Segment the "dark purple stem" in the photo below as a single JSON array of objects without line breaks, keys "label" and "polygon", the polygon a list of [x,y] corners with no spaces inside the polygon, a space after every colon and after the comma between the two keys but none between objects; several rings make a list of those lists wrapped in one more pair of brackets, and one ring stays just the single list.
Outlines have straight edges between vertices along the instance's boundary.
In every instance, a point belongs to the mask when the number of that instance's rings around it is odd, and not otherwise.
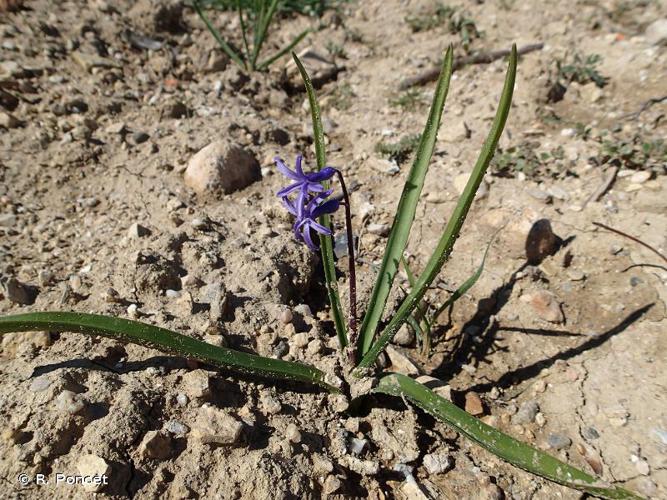
[{"label": "dark purple stem", "polygon": [[356,308],[356,275],[355,268],[354,245],[351,215],[351,206],[349,197],[343,177],[342,173],[338,170],[336,170],[343,194],[345,210],[347,235],[348,255],[350,305],[349,322],[350,334],[349,339],[350,345],[355,345],[357,333]]}]

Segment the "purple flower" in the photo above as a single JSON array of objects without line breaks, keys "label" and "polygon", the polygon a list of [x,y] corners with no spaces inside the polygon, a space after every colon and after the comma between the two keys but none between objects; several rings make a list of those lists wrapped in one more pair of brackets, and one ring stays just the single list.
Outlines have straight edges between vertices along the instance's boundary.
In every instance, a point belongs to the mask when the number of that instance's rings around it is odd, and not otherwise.
[{"label": "purple flower", "polygon": [[279,191],[276,196],[283,197],[299,189],[303,192],[302,199],[307,192],[320,193],[325,190],[321,182],[331,179],[335,175],[336,171],[334,168],[326,166],[319,171],[308,173],[304,173],[302,169],[302,155],[297,155],[296,162],[296,169],[293,171],[287,167],[280,157],[275,157],[274,160],[279,171],[284,175],[295,182]]},{"label": "purple flower", "polygon": [[[293,229],[297,240],[305,243],[310,249],[314,251],[318,250],[318,246],[312,241],[311,229],[323,235],[332,236],[332,231],[326,227],[318,223],[316,219],[325,214],[330,214],[336,211],[339,207],[340,201],[335,199],[323,201],[332,193],[333,190],[327,190],[314,196],[308,203],[300,207],[288,206],[290,200],[284,199],[285,204],[290,212],[297,216]],[[302,213],[299,216],[299,207]]]},{"label": "purple flower", "polygon": [[[323,215],[335,212],[340,207],[340,200],[326,200],[334,190],[325,190],[321,182],[330,179],[337,171],[331,167],[325,167],[318,172],[304,173],[301,166],[302,156],[298,155],[296,161],[296,171],[290,170],[280,158],[275,158],[276,165],[283,174],[296,182],[276,193],[282,200],[285,207],[296,219],[293,228],[296,239],[306,244],[311,250],[316,251],[319,247],[313,242],[311,230],[331,237],[332,231],[315,220]],[[297,192],[295,200],[290,199],[290,193]]]}]

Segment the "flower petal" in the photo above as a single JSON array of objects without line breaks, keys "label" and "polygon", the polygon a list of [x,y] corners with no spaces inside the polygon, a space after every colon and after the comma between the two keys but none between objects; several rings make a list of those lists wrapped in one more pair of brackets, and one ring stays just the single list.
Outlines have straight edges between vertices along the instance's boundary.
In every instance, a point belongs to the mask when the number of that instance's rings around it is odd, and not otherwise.
[{"label": "flower petal", "polygon": [[310,221],[310,226],[316,231],[322,234],[330,236],[333,234],[331,230],[320,224],[314,221]]},{"label": "flower petal", "polygon": [[283,204],[288,211],[288,212],[294,216],[297,216],[297,212],[296,208],[293,203],[287,196],[283,196],[285,197],[282,197]]},{"label": "flower petal", "polygon": [[[304,212],[304,211],[308,212],[307,208],[306,203],[307,190],[302,188],[299,192],[297,197],[296,204],[297,217],[300,219],[304,217]],[[305,215],[307,218],[307,213]]]},{"label": "flower petal", "polygon": [[311,216],[315,219],[319,217],[324,214],[330,214],[336,212],[340,206],[340,200],[331,199],[333,200],[328,200],[316,207],[311,211]]},{"label": "flower petal", "polygon": [[296,158],[296,172],[298,176],[303,179],[305,176],[302,169],[302,155],[298,154]]},{"label": "flower petal", "polygon": [[331,179],[336,173],[336,169],[332,167],[326,166],[318,171],[309,173],[304,176],[311,182],[319,182]]},{"label": "flower petal", "polygon": [[284,197],[295,191],[303,186],[303,182],[297,182],[295,183],[290,185],[282,189],[276,193],[276,196],[280,197]]},{"label": "flower petal", "polygon": [[302,180],[302,177],[300,177],[294,172],[288,168],[281,158],[275,156],[274,161],[279,171],[284,175],[289,178],[293,180],[298,181]]},{"label": "flower petal", "polygon": [[307,246],[313,251],[317,251],[319,247],[313,242],[310,231],[310,225],[306,224],[304,228],[303,234],[304,240]]}]

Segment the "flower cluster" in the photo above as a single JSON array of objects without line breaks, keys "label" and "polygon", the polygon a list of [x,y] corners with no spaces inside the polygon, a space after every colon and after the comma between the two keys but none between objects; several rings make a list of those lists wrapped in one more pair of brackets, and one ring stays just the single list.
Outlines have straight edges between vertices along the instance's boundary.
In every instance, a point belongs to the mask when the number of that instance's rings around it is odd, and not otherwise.
[{"label": "flower cluster", "polygon": [[[280,172],[294,182],[288,186],[278,191],[277,196],[281,198],[285,207],[296,219],[293,228],[296,239],[306,244],[311,250],[316,251],[319,247],[313,242],[311,230],[326,235],[332,235],[332,231],[319,223],[315,220],[323,215],[335,212],[340,207],[340,201],[335,199],[326,200],[334,190],[325,190],[322,182],[329,180],[337,173],[336,169],[327,166],[316,172],[304,173],[302,167],[302,156],[298,155],[296,159],[296,167],[294,171],[288,168],[280,157],[273,158]],[[289,196],[296,193],[296,197],[292,200]]]}]

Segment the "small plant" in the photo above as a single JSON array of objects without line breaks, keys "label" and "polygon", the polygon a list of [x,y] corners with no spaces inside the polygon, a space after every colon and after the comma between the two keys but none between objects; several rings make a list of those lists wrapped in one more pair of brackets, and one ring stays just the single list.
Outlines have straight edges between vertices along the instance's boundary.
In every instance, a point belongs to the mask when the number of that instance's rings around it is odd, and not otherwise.
[{"label": "small plant", "polygon": [[608,78],[599,73],[597,67],[603,59],[599,54],[593,54],[585,56],[579,53],[575,53],[572,58],[556,59],[552,74],[549,79],[547,98],[548,102],[557,102],[562,100],[570,84],[574,82],[584,85],[593,82],[597,87],[602,88],[608,83]]},{"label": "small plant", "polygon": [[499,149],[491,163],[491,169],[493,174],[500,177],[512,177],[520,172],[524,174],[528,177],[535,177],[547,175],[551,176],[555,176],[559,175],[565,171],[566,167],[563,162],[564,156],[564,152],[561,146],[552,149],[549,151],[538,152],[539,142],[534,142],[529,141],[504,149]]},{"label": "small plant", "polygon": [[375,151],[380,154],[386,156],[397,163],[401,163],[407,159],[417,148],[420,142],[420,136],[417,134],[403,136],[399,141],[394,143],[378,142],[375,147]]},{"label": "small plant", "polygon": [[[419,139],[415,157],[400,197],[382,261],[361,325],[357,329],[356,280],[350,203],[343,176],[339,170],[327,165],[323,130],[319,105],[309,76],[297,56],[293,56],[305,84],[311,111],[317,170],[306,173],[299,157],[293,171],[280,158],[276,159],[277,169],[289,179],[289,185],[278,192],[286,208],[295,218],[293,229],[296,239],[314,250],[319,246],[334,325],[347,369],[343,375],[350,386],[360,386],[357,379],[365,379],[365,389],[358,397],[374,393],[383,393],[409,401],[439,419],[464,436],[517,467],[592,495],[608,498],[639,498],[630,491],[611,485],[523,443],[484,423],[409,377],[395,373],[382,373],[375,368],[378,357],[400,328],[421,304],[426,292],[450,256],[477,191],[497,146],[510,110],[516,74],[517,50],[513,46],[499,105],[493,123],[466,185],[430,257],[419,276],[414,276],[410,291],[384,327],[380,324],[410,233],[434,148],[453,69],[453,49],[447,51],[424,130]],[[176,353],[240,372],[267,377],[274,380],[312,384],[332,393],[343,392],[346,387],[339,378],[306,364],[263,357],[205,343],[169,330],[138,322],[118,318],[71,312],[34,312],[0,318],[0,333],[37,330],[72,331],[92,335],[100,335]],[[333,217],[342,206],[345,210],[345,224],[348,236],[348,280],[350,289],[348,322],[344,320],[339,293],[333,250]],[[336,179],[343,196],[334,197],[330,183]],[[463,294],[466,283],[458,290]],[[319,244],[312,239],[318,236]]]},{"label": "small plant", "polygon": [[455,34],[459,34],[463,48],[467,51],[473,39],[482,37],[482,33],[477,29],[475,21],[464,13],[453,7],[438,3],[432,13],[414,16],[406,16],[405,20],[413,32],[417,32],[428,31],[440,26],[447,25],[450,33]]},{"label": "small plant", "polygon": [[334,89],[332,93],[328,96],[327,101],[330,105],[339,110],[343,111],[349,109],[353,104],[356,96],[350,84],[346,83],[343,83]]},{"label": "small plant", "polygon": [[[267,36],[269,27],[278,8],[279,0],[255,0],[249,1],[234,0],[233,5],[238,12],[244,49],[240,51],[234,49],[231,44],[227,42],[213,25],[204,11],[204,3],[200,0],[193,0],[193,7],[221,48],[231,60],[244,70],[248,72],[266,70],[274,62],[289,52],[308,34],[310,30],[305,30],[298,35],[286,46],[270,57],[260,62],[258,59]],[[216,3],[218,8],[223,9],[230,8],[232,2],[221,0],[215,2],[207,2],[207,4]],[[251,44],[249,41],[250,35],[252,35]],[[251,30],[248,22],[253,26]]]},{"label": "small plant", "polygon": [[667,173],[667,145],[663,138],[655,139],[646,139],[636,135],[630,139],[621,139],[613,137],[607,138],[605,133],[600,139],[600,144],[598,156],[598,162],[601,164],[609,164],[625,168],[641,170],[654,168],[656,169],[661,168],[663,173]]},{"label": "small plant", "polygon": [[579,53],[575,53],[571,61],[566,64],[561,60],[556,61],[559,80],[563,80],[569,83],[574,81],[582,85],[591,82],[600,88],[604,87],[608,83],[608,78],[601,75],[597,69],[597,67],[603,58],[598,54],[593,54],[585,56]]},{"label": "small plant", "polygon": [[330,40],[326,43],[325,47],[330,56],[334,58],[346,59],[347,55],[345,51],[343,46],[336,43]]},{"label": "small plant", "polygon": [[401,108],[407,110],[413,109],[419,105],[423,104],[425,102],[425,98],[422,92],[416,88],[412,88],[407,90],[397,97],[390,99],[389,104],[392,106]]}]

